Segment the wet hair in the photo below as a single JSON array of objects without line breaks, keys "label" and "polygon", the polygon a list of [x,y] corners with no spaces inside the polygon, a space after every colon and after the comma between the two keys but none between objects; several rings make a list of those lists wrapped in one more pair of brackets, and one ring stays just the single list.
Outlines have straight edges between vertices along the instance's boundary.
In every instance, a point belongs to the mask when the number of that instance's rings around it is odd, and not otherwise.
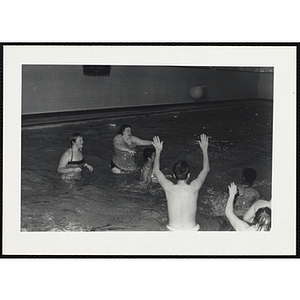
[{"label": "wet hair", "polygon": [[256,178],[257,174],[256,170],[255,170],[252,168],[246,168],[243,172],[243,182],[249,184],[251,187]]},{"label": "wet hair", "polygon": [[124,130],[127,128],[131,128],[131,126],[126,124],[124,124],[120,126],[118,133],[119,134],[123,135]]},{"label": "wet hair", "polygon": [[257,231],[270,231],[271,227],[271,209],[268,207],[263,207],[259,209],[258,209],[254,217],[253,224],[254,225],[257,227]]},{"label": "wet hair", "polygon": [[147,161],[149,157],[150,158],[151,158],[153,153],[155,153],[155,149],[153,148],[145,148],[143,153],[144,159],[144,161]]},{"label": "wet hair", "polygon": [[70,139],[71,145],[72,147],[73,143],[75,143],[77,138],[79,137],[83,137],[80,133],[76,132],[76,133],[71,134]]},{"label": "wet hair", "polygon": [[155,148],[153,148],[147,147],[149,148],[144,148],[144,149],[143,153],[144,161],[148,161],[148,158],[151,158],[153,153],[155,153]]},{"label": "wet hair", "polygon": [[190,166],[188,162],[184,161],[178,161],[174,164],[173,168],[173,172],[177,180],[186,180],[188,177],[189,172],[190,174]]}]

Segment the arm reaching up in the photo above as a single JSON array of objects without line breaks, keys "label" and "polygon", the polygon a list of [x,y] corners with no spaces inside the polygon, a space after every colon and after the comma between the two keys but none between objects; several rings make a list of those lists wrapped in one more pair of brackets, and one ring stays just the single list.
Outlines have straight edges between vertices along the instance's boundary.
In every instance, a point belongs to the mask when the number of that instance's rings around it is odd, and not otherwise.
[{"label": "arm reaching up", "polygon": [[245,230],[250,227],[247,223],[243,221],[236,216],[233,211],[233,204],[234,198],[237,192],[237,186],[233,183],[232,183],[228,186],[229,190],[229,195],[228,200],[225,211],[225,214],[231,224],[236,231],[241,231]]},{"label": "arm reaching up", "polygon": [[208,173],[210,170],[208,154],[208,138],[205,134],[201,134],[201,140],[199,141],[198,142],[203,154],[203,168],[196,179],[190,184],[194,186],[198,189],[200,189],[206,178]]},{"label": "arm reaching up", "polygon": [[156,153],[154,164],[154,172],[157,177],[158,177],[159,173],[161,173],[160,168],[160,154],[163,148],[163,140],[161,143],[158,136],[155,136],[153,139],[152,145],[155,147]]},{"label": "arm reaching up", "polygon": [[156,152],[156,154],[154,162],[154,167],[153,169],[158,181],[163,188],[164,188],[169,184],[173,184],[172,182],[168,180],[160,170],[160,155],[163,148],[163,141],[161,142],[158,136],[154,136],[152,144],[155,148]]}]

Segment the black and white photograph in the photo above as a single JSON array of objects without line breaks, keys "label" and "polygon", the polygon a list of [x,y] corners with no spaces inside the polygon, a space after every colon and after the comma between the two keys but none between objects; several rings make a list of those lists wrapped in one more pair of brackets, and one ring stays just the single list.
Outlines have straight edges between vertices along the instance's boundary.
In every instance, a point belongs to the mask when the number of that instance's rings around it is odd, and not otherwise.
[{"label": "black and white photograph", "polygon": [[[165,255],[269,255],[292,254],[295,249],[295,197],[293,172],[294,134],[295,84],[296,72],[295,47],[147,46],[86,46],[9,46],[4,49],[5,59],[4,80],[6,104],[4,120],[15,140],[6,142],[5,163],[16,164],[6,172],[5,184],[10,183],[10,189],[5,188],[4,209],[4,237],[8,254],[22,254]],[[19,147],[11,147],[16,140]],[[232,242],[238,237],[239,243]],[[282,133],[284,123],[284,140]]]},{"label": "black and white photograph", "polygon": [[[21,231],[128,231],[199,230],[208,231],[241,230],[271,230],[273,95],[274,67],[217,67],[163,66],[33,65],[22,65],[21,208]],[[156,135],[160,140],[152,141]],[[159,160],[155,170],[155,159]]]}]

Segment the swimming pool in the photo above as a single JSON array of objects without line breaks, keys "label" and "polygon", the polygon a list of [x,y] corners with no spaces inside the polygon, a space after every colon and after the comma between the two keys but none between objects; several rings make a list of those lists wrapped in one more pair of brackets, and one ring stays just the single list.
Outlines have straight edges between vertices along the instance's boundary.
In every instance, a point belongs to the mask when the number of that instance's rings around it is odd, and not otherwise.
[{"label": "swimming pool", "polygon": [[[199,193],[197,219],[203,231],[233,230],[224,216],[227,187],[230,182],[241,183],[243,168],[250,167],[256,169],[258,175],[254,185],[267,200],[271,199],[272,181],[272,149],[273,107],[272,102],[256,102],[244,104],[221,107],[213,106],[191,110],[177,109],[168,112],[105,118],[94,120],[27,128],[22,128],[21,177],[21,231],[164,231],[168,220],[165,196],[159,185],[154,183],[149,188],[139,183],[139,174],[121,175],[112,174],[110,170],[110,162],[113,151],[112,141],[118,130],[119,126],[125,123],[131,125],[133,135],[149,140],[156,134],[164,141],[164,149],[161,156],[161,169],[165,175],[171,175],[174,162],[180,159],[187,160],[191,165],[191,179],[194,179],[202,168],[202,156],[199,147],[195,142],[203,132],[210,137],[208,150],[211,170]],[[83,151],[85,160],[95,168],[92,173],[84,169],[81,180],[72,182],[62,181],[56,170],[61,155],[69,146],[69,135],[74,132],[80,132],[84,139],[84,147]],[[137,164],[143,166],[142,146],[136,156]]]}]

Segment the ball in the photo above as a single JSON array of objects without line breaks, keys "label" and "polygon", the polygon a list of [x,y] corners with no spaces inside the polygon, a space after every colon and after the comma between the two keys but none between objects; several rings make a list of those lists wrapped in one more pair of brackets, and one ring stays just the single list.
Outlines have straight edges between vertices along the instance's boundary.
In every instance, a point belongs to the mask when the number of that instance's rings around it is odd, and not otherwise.
[{"label": "ball", "polygon": [[190,97],[194,99],[199,99],[203,96],[204,92],[203,87],[201,86],[194,86],[190,89],[189,93]]}]

